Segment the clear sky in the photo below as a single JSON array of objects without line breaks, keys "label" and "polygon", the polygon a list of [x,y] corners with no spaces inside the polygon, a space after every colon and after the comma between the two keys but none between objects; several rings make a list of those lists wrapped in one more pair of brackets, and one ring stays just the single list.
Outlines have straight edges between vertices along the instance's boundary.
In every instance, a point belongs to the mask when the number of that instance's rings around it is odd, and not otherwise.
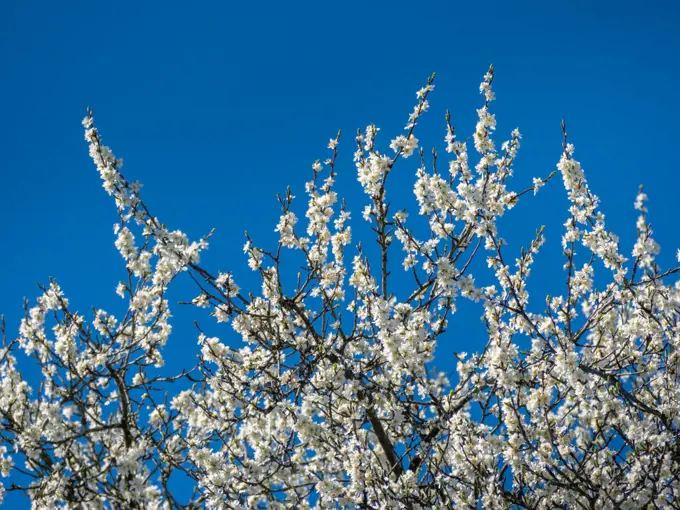
[{"label": "clear sky", "polygon": [[[252,281],[241,251],[245,229],[262,245],[273,242],[278,210],[274,195],[290,184],[301,199],[312,161],[327,157],[327,141],[341,128],[345,134],[339,186],[349,197],[357,228],[363,203],[351,160],[354,131],[374,121],[382,130],[383,149],[401,130],[429,73],[437,72],[436,87],[418,139],[428,149],[435,143],[443,154],[444,112],[448,107],[461,134],[471,134],[481,102],[477,86],[490,63],[495,64],[497,101],[491,106],[498,118],[498,144],[518,126],[524,137],[516,168],[515,189],[519,190],[554,169],[561,152],[560,121],[563,117],[592,189],[602,198],[602,208],[629,255],[635,231],[633,203],[638,185],[643,183],[650,198],[650,219],[663,250],[659,261],[669,266],[679,245],[677,120],[680,115],[679,83],[680,9],[678,2],[459,2],[454,0],[430,2],[177,2],[173,1],[61,2],[6,0],[0,3],[0,230],[1,312],[5,312],[11,334],[17,330],[24,295],[33,301],[39,292],[35,284],[56,277],[76,309],[120,307],[114,289],[124,267],[112,241],[116,213],[88,156],[80,122],[89,104],[105,142],[124,160],[126,177],[144,182],[144,200],[163,222],[197,237],[217,228],[204,262],[208,267],[234,271],[239,283]],[[555,180],[536,197],[525,200],[501,224],[526,244],[536,227],[546,224],[547,245],[536,266],[537,278],[559,290],[563,284],[559,243],[567,205],[561,181]],[[196,330],[180,323],[184,313],[175,305],[176,329],[167,349],[169,364],[180,363],[195,353]],[[414,210],[411,192],[416,158],[401,164],[401,174],[392,176],[401,204]],[[453,339],[446,350],[471,350],[464,342]],[[188,284],[176,299],[194,297]],[[234,339],[230,328],[219,334]]]}]

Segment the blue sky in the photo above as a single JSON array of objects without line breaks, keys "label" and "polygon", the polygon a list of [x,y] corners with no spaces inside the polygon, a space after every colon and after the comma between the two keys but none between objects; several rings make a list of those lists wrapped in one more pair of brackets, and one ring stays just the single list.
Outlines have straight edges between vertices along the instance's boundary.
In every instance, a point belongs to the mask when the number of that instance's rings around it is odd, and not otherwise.
[{"label": "blue sky", "polygon": [[[33,299],[39,294],[35,284],[56,277],[77,309],[120,307],[113,290],[123,271],[111,228],[117,215],[88,156],[80,122],[89,104],[105,141],[125,163],[126,177],[143,182],[145,202],[168,226],[185,230],[194,238],[217,228],[204,262],[208,267],[234,271],[238,282],[253,281],[241,252],[246,228],[262,246],[273,241],[278,209],[274,195],[290,184],[300,199],[314,159],[327,157],[326,143],[340,128],[345,132],[339,182],[359,227],[363,201],[351,161],[353,132],[373,121],[382,129],[384,147],[401,131],[419,89],[434,70],[438,75],[430,109],[417,136],[428,150],[435,143],[443,154],[444,112],[448,107],[461,134],[471,134],[480,102],[478,83],[491,62],[496,68],[498,143],[518,126],[524,137],[515,172],[517,190],[553,170],[561,152],[560,120],[564,118],[579,159],[610,223],[630,253],[636,215],[632,206],[638,185],[643,183],[650,198],[650,219],[663,250],[659,261],[669,266],[680,243],[677,204],[680,181],[676,157],[680,36],[676,28],[680,8],[673,2],[407,2],[195,2],[42,2],[10,0],[0,5],[0,57],[2,64],[0,141],[0,214],[2,290],[0,304],[11,332],[17,330],[23,296]],[[508,237],[528,243],[536,227],[546,224],[547,245],[536,267],[537,277],[548,289],[563,286],[559,242],[567,204],[561,183],[556,179],[535,198],[524,200],[503,223]],[[169,364],[178,363],[195,350],[195,329],[181,322],[184,312],[175,307],[178,322],[168,350]],[[410,192],[417,163],[411,158],[392,179],[400,207],[414,207]],[[471,350],[468,345],[454,345],[451,350]],[[234,338],[230,330],[222,330],[224,338]]]}]

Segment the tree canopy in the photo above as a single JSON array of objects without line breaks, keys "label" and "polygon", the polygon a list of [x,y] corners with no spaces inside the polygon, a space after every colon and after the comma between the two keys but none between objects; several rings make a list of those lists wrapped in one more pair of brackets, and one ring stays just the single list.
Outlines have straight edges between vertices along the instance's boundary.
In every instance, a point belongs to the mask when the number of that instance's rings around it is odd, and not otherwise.
[{"label": "tree canopy", "polygon": [[[522,139],[518,129],[498,147],[494,140],[496,119],[492,111],[494,70],[491,66],[480,86],[482,101],[474,134],[459,138],[447,112],[443,154],[425,152],[416,136],[418,121],[428,109],[435,76],[420,90],[404,131],[383,150],[376,125],[357,132],[353,157],[366,206],[355,219],[335,190],[340,134],[328,143],[329,159],[313,162],[301,219],[291,189],[279,197],[278,244],[267,248],[248,236],[243,250],[262,287],[242,291],[233,273],[205,267],[199,258],[211,235],[195,240],[161,223],[141,197],[141,185],[124,178],[121,161],[105,146],[90,111],[83,121],[91,157],[119,214],[115,244],[125,262],[128,277],[115,289],[127,306],[123,315],[95,308],[91,316],[75,311],[55,279],[49,282],[35,305],[28,305],[17,337],[4,326],[0,356],[0,467],[5,490],[25,492],[36,509],[69,508],[304,508],[411,509],[450,508],[605,509],[680,508],[680,381],[680,267],[660,268],[643,190],[637,194],[637,239],[631,253],[623,253],[617,236],[609,230],[562,123],[563,143],[556,170],[523,187],[514,187],[513,166]],[[570,204],[562,238],[565,284],[561,296],[529,296],[527,281],[545,238],[541,227],[518,254],[508,250],[497,224],[509,209],[561,179]],[[168,288],[182,272],[194,281],[198,292],[191,304],[208,310],[225,329],[224,337],[208,336],[197,322],[200,354],[193,369],[172,375],[163,370],[163,353],[173,342]],[[455,373],[435,369],[435,351],[463,299],[477,304],[486,333],[484,349],[473,353],[455,353]],[[413,187],[416,205],[411,212],[393,207],[388,194],[395,168],[410,156],[420,160]],[[32,388],[22,375],[22,364],[31,361],[39,366],[43,379]],[[194,484],[190,500],[177,496],[173,475],[181,474]],[[353,231],[367,226],[375,248],[352,243]],[[402,263],[403,275],[392,274],[394,259]],[[480,272],[495,283],[480,285]],[[243,342],[234,347],[234,331]]]}]

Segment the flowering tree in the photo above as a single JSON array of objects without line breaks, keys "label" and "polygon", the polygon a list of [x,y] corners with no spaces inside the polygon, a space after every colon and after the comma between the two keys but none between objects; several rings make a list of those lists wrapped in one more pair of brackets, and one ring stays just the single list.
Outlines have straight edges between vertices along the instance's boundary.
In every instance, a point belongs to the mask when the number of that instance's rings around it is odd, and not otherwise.
[{"label": "flowering tree", "polygon": [[[90,322],[72,308],[56,281],[51,281],[34,307],[27,306],[18,339],[8,338],[4,324],[0,368],[0,466],[6,490],[26,492],[36,509],[69,508],[463,508],[680,508],[680,284],[668,281],[680,268],[663,271],[654,261],[659,249],[646,218],[645,195],[641,190],[634,205],[640,213],[632,259],[621,254],[616,236],[608,230],[566,133],[557,170],[518,193],[508,189],[521,137],[517,129],[498,150],[492,139],[496,121],[491,111],[493,67],[479,87],[484,98],[473,139],[476,163],[470,161],[467,142],[458,140],[447,113],[445,143],[449,159],[443,171],[437,152],[426,158],[414,134],[420,116],[427,111],[434,76],[420,92],[403,134],[390,141],[391,152],[379,152],[375,125],[358,132],[354,160],[367,203],[363,213],[378,249],[351,248],[350,215],[334,192],[339,136],[330,141],[331,158],[313,163],[313,179],[306,184],[306,227],[299,227],[291,191],[280,197],[279,243],[268,250],[248,238],[244,250],[262,282],[258,295],[242,293],[230,272],[214,272],[200,265],[199,253],[207,247],[207,237],[194,242],[156,220],[140,196],[140,185],[123,178],[120,161],[103,145],[90,111],[83,122],[91,155],[120,216],[115,243],[127,266],[127,278],[116,291],[128,304],[124,316],[96,309]],[[560,173],[571,205],[562,239],[567,283],[563,295],[530,301],[526,285],[533,261],[544,241],[541,229],[520,254],[509,254],[496,227],[497,218]],[[171,328],[166,290],[181,272],[187,272],[200,290],[192,304],[209,309],[217,322],[226,323],[244,340],[241,349],[199,332],[200,355],[195,369],[170,376],[160,369]],[[457,354],[456,374],[436,372],[432,356],[461,298],[478,302],[487,334],[485,348],[473,355]],[[411,230],[405,210],[393,211],[387,196],[388,180],[400,160],[420,154],[414,190],[424,231]],[[39,365],[43,379],[31,389],[18,368],[24,353]],[[195,486],[190,502],[179,501],[170,476],[181,471]],[[401,258],[412,287],[395,286],[388,267],[395,256]],[[472,271],[488,271],[496,284],[480,288]],[[298,271],[292,255],[304,266],[296,281],[289,276]]]}]

